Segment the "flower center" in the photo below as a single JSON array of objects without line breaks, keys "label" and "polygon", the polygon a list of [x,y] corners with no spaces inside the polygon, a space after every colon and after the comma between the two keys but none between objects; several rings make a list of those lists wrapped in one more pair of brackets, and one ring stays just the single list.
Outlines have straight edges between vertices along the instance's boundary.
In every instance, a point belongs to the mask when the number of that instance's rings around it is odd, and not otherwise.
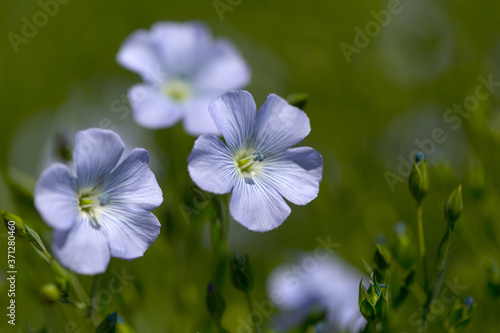
[{"label": "flower center", "polygon": [[255,151],[248,156],[248,151],[241,151],[235,155],[235,164],[240,174],[246,177],[250,177],[255,175],[259,171],[261,167],[261,162],[265,161],[265,157],[260,151]]},{"label": "flower center", "polygon": [[93,193],[92,191],[88,192],[82,191],[79,196],[79,207],[81,212],[90,216],[92,223],[94,227],[99,227],[99,223],[97,221],[96,215],[101,207],[103,207],[109,204],[111,199],[109,194],[102,193],[100,194]]},{"label": "flower center", "polygon": [[189,84],[185,80],[179,79],[172,79],[167,82],[164,87],[163,91],[166,95],[172,99],[177,102],[182,102],[186,100],[190,97],[192,92]]}]

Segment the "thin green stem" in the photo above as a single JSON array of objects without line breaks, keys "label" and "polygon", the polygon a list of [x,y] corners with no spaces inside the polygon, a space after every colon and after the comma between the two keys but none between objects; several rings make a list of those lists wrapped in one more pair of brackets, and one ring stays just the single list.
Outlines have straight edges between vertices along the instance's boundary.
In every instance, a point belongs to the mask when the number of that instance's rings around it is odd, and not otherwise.
[{"label": "thin green stem", "polygon": [[79,301],[83,303],[84,301],[85,303],[88,298],[88,297],[77,276],[73,273],[71,273],[70,278],[71,278],[71,282],[73,286],[74,291],[75,291],[77,296],[78,296]]},{"label": "thin green stem", "polygon": [[418,226],[419,244],[419,250],[420,258],[422,263],[423,275],[423,285],[425,290],[427,290],[428,286],[428,276],[425,257],[426,250],[425,249],[424,230],[423,226],[422,209],[422,205],[419,203],[417,207],[417,222]]},{"label": "thin green stem", "polygon": [[229,207],[230,198],[230,194],[227,194],[225,197],[224,203],[225,207],[224,216],[224,224],[223,228],[224,232],[224,241],[227,245],[228,231],[229,233],[230,216]]},{"label": "thin green stem", "polygon": [[211,221],[212,235],[212,243],[215,256],[216,266],[215,277],[214,281],[217,286],[221,287],[223,283],[227,267],[228,253],[228,248],[227,241],[229,225],[229,210],[228,206],[229,202],[229,195],[222,197],[217,197],[213,202],[215,211],[215,215]]},{"label": "thin green stem", "polygon": [[251,316],[254,329],[254,332],[258,333],[259,331],[260,333],[258,324],[255,319],[253,305],[250,296],[249,292],[245,292],[246,299],[248,304],[250,315]]},{"label": "thin green stem", "polygon": [[98,297],[97,292],[98,294],[99,276],[101,275],[97,274],[99,275],[95,275],[92,283],[91,296],[89,301],[89,305],[88,312],[89,317],[93,317],[97,308],[98,302]]}]

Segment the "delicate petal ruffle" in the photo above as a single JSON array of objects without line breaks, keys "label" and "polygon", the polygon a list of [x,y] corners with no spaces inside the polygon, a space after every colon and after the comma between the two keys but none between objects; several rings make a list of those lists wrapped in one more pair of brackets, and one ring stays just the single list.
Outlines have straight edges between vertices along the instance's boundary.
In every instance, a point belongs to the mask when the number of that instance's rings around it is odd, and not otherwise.
[{"label": "delicate petal ruffle", "polygon": [[270,94],[267,100],[259,110],[257,114],[255,128],[255,147],[266,154],[271,154],[283,151],[301,142],[310,132],[310,124],[309,119],[305,113],[301,110],[288,104],[284,99],[274,94]]},{"label": "delicate petal ruffle", "polygon": [[290,214],[291,210],[277,191],[258,180],[248,182],[241,177],[233,190],[230,202],[230,210],[231,214],[235,220],[250,230],[262,232],[268,231],[276,228],[281,225]]},{"label": "delicate petal ruffle", "polygon": [[256,107],[255,102],[252,96],[249,92],[241,90],[234,90],[225,93],[209,105],[209,111],[214,120],[217,127],[222,134],[227,144],[231,149],[236,150],[244,146],[254,133],[254,129],[256,113]]},{"label": "delicate petal ruffle", "polygon": [[36,186],[34,194],[34,202],[37,209],[45,222],[50,226],[54,228],[65,230],[72,226],[79,212],[78,204],[76,179],[71,173],[70,169],[65,165],[57,163],[52,165],[43,172]]},{"label": "delicate petal ruffle", "polygon": [[124,148],[124,144],[118,134],[110,130],[92,128],[77,133],[76,138],[75,149],[73,155],[73,159],[75,164],[79,188],[80,189],[92,188],[101,184],[105,175],[109,173],[115,167],[123,152]]},{"label": "delicate petal ruffle", "polygon": [[318,196],[319,188],[319,184],[322,178],[322,167],[323,169],[322,156],[312,148],[306,147],[295,148],[289,149],[283,154],[271,159],[264,164],[262,174],[266,182],[272,184],[275,189],[290,202],[299,205],[305,205]]},{"label": "delicate petal ruffle", "polygon": [[148,211],[131,207],[115,205],[114,204],[103,209],[99,216],[99,222],[109,244],[111,256],[123,259],[131,260],[142,256],[147,249],[152,245],[159,235],[161,226],[155,215]]},{"label": "delicate petal ruffle", "polygon": [[151,28],[151,35],[157,47],[161,53],[161,58],[170,74],[185,76],[191,76],[203,62],[203,60],[207,55],[213,42],[211,32],[206,25],[200,22],[188,22],[184,23],[172,22],[160,22],[155,24]]},{"label": "delicate petal ruffle", "polygon": [[144,127],[154,129],[170,127],[179,121],[183,115],[183,106],[171,100],[161,92],[159,87],[152,85],[142,84],[138,84],[130,88],[128,95],[131,105],[135,121],[140,125]]},{"label": "delicate petal ruffle", "polygon": [[202,96],[204,97],[199,97],[188,102],[184,108],[185,110],[184,118],[183,123],[184,128],[187,133],[194,136],[199,136],[203,134],[210,134],[221,135],[213,119],[208,111],[208,107],[212,101],[214,101],[218,96]]},{"label": "delicate petal ruffle", "polygon": [[236,169],[229,150],[227,146],[215,135],[201,135],[195,142],[194,147],[188,159],[188,170],[191,177],[196,184],[204,190],[217,194],[224,194],[230,192],[232,187],[236,184]]},{"label": "delicate petal ruffle", "polygon": [[122,66],[141,75],[142,79],[147,82],[154,83],[160,83],[168,75],[162,61],[160,53],[153,39],[148,31],[144,30],[137,30],[128,37],[122,44],[116,58],[117,62]]},{"label": "delicate petal ruffle", "polygon": [[118,165],[104,181],[103,189],[104,195],[108,195],[110,199],[110,204],[115,205],[132,206],[146,210],[152,210],[160,206],[163,200],[162,192],[158,184],[155,176],[149,167],[149,155],[147,151],[140,148],[136,148]]},{"label": "delicate petal ruffle", "polygon": [[193,80],[193,86],[200,91],[212,91],[216,90],[225,91],[235,89],[242,88],[250,82],[251,76],[251,72],[249,67],[242,56],[233,44],[229,40],[218,39],[215,43],[206,61],[196,74]]},{"label": "delicate petal ruffle", "polygon": [[53,233],[53,249],[56,256],[62,265],[79,274],[88,275],[93,275],[105,272],[110,260],[110,252],[108,244],[102,228],[93,225],[87,216],[82,214],[77,219],[71,229],[64,231],[55,229]]}]

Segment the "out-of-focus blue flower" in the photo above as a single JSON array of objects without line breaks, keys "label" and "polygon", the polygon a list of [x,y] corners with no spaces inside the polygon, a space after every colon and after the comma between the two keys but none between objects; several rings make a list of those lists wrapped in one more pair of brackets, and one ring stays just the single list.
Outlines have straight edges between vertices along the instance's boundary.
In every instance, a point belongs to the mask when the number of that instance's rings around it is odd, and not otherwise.
[{"label": "out-of-focus blue flower", "polygon": [[328,332],[333,331],[359,332],[367,324],[359,310],[358,303],[359,281],[365,276],[337,255],[331,255],[326,258],[313,253],[305,253],[296,264],[285,264],[274,269],[269,276],[267,283],[268,296],[272,302],[280,311],[273,320],[274,328],[279,332],[288,332],[291,328],[303,324],[313,310],[326,311],[326,323],[329,328]]},{"label": "out-of-focus blue flower", "polygon": [[291,210],[283,198],[297,205],[305,205],[317,196],[322,175],[322,156],[313,149],[308,147],[290,148],[303,140],[310,132],[309,119],[303,111],[290,105],[283,99],[271,93],[257,114],[255,101],[250,93],[240,90],[234,90],[223,94],[209,106],[209,111],[225,140],[225,144],[216,135],[204,135],[197,139],[188,160],[188,170],[194,182],[204,190],[218,194],[225,194],[233,190],[230,205],[230,212],[234,219],[251,230],[263,232],[277,228],[289,216]]},{"label": "out-of-focus blue flower", "polygon": [[160,22],[153,25],[150,30],[139,30],[135,32],[124,41],[117,55],[117,61],[124,67],[141,75],[144,82],[133,86],[129,91],[129,97],[137,123],[148,128],[161,128],[170,127],[182,119],[186,132],[192,135],[208,134],[219,134],[217,128],[208,113],[208,105],[225,91],[242,88],[249,83],[251,75],[248,65],[233,44],[229,41],[221,38],[213,39],[210,29],[205,24],[198,22],[179,23],[175,22]]},{"label": "out-of-focus blue flower", "polygon": [[120,137],[114,131],[91,128],[77,133],[75,148],[73,154],[74,172],[65,164],[55,163],[43,172],[35,188],[35,206],[46,223],[53,228],[53,249],[60,262],[68,268],[80,274],[92,275],[105,272],[111,256],[130,260],[140,257],[156,239],[160,230],[160,222],[150,211],[158,207],[163,201],[162,192],[149,166],[149,156],[146,150],[138,148],[134,150],[120,162],[125,146]]}]

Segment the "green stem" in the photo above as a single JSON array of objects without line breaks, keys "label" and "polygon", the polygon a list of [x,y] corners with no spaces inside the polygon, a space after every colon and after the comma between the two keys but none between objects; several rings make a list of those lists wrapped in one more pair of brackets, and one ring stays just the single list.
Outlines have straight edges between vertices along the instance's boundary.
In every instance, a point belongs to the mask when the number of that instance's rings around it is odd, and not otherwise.
[{"label": "green stem", "polygon": [[424,275],[423,282],[424,289],[427,290],[428,286],[428,276],[426,264],[425,255],[426,250],[425,249],[424,230],[423,226],[422,209],[422,205],[419,203],[417,207],[417,222],[418,226],[419,244],[419,250],[420,258],[422,263],[423,275]]},{"label": "green stem", "polygon": [[93,316],[97,308],[98,302],[98,298],[97,291],[98,293],[99,276],[101,275],[97,274],[99,275],[95,275],[93,280],[91,292],[91,297],[89,301],[88,315],[91,317]]},{"label": "green stem", "polygon": [[77,276],[73,273],[71,273],[70,278],[71,278],[71,282],[78,298],[81,303],[86,302],[86,301],[88,298],[88,297]]},{"label": "green stem", "polygon": [[228,251],[227,238],[229,226],[229,211],[228,207],[229,197],[228,195],[224,197],[218,197],[213,200],[213,203],[215,211],[215,217],[214,215],[211,222],[212,234],[212,244],[214,252],[216,264],[215,278],[214,281],[219,288],[222,286],[226,272],[228,256]]},{"label": "green stem", "polygon": [[426,329],[428,316],[432,302],[438,295],[441,288],[442,282],[444,278],[450,257],[452,240],[453,236],[453,226],[450,225],[447,230],[440,244],[438,252],[438,256],[437,275],[434,279],[432,284],[427,290],[427,296],[426,301],[423,307],[424,310],[421,323],[420,332],[424,332]]},{"label": "green stem", "polygon": [[252,319],[254,330],[256,333],[260,332],[259,329],[258,324],[256,321],[254,316],[253,315],[254,311],[252,302],[250,296],[249,292],[246,292],[245,294],[249,309],[250,315]]},{"label": "green stem", "polygon": [[227,241],[229,229],[230,219],[229,205],[230,201],[230,194],[227,194],[225,197],[225,208],[224,225],[224,229],[223,227],[224,233],[224,241],[226,244],[227,246]]}]

